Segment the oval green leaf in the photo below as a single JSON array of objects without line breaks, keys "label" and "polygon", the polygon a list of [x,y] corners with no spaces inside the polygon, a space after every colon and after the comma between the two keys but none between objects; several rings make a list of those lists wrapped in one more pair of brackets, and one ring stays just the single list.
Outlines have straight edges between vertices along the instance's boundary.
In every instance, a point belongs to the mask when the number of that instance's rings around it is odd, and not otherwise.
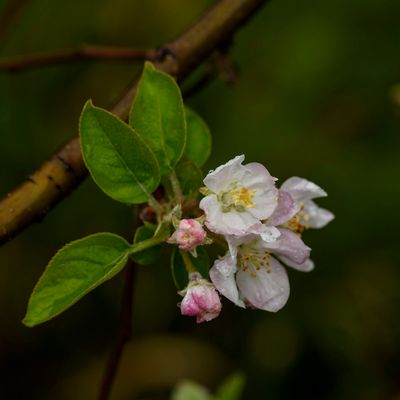
[{"label": "oval green leaf", "polygon": [[160,181],[159,167],[156,159],[152,152],[136,132],[129,126],[108,111],[93,106],[89,100],[84,107],[80,121],[80,131],[81,147],[84,160],[96,184],[108,195],[114,199],[123,203],[134,204],[146,202],[150,195],[157,187]]},{"label": "oval green leaf", "polygon": [[27,312],[23,322],[26,326],[31,327],[47,321],[63,312],[92,290],[118,273],[124,266],[128,258],[130,246],[122,237],[109,233],[98,233],[70,243],[57,252],[48,265],[33,291],[29,302]]},{"label": "oval green leaf", "polygon": [[180,90],[174,79],[170,76],[156,69],[150,62],[146,62],[141,79],[139,81],[135,98],[133,102],[130,114],[130,124],[145,141],[155,154],[160,166],[161,175],[169,174],[178,162],[183,154],[186,142],[186,122],[183,102]]},{"label": "oval green leaf", "polygon": [[210,131],[207,125],[201,116],[191,109],[187,107],[185,109],[186,113],[187,129],[187,141],[185,151],[187,158],[193,161],[197,166],[201,167],[208,159],[211,153],[212,139]]}]

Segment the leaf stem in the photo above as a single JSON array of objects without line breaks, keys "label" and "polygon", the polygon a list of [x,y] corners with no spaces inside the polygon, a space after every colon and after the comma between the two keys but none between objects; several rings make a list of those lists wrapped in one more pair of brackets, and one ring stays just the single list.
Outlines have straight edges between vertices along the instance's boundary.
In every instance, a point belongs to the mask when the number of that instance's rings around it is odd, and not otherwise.
[{"label": "leaf stem", "polygon": [[164,242],[169,236],[169,232],[165,230],[160,236],[156,236],[152,238],[136,243],[132,245],[129,251],[129,254],[134,254],[155,246]]},{"label": "leaf stem", "polygon": [[115,343],[108,360],[99,391],[98,400],[106,400],[109,398],[116,375],[122,354],[126,343],[130,339],[132,328],[132,313],[133,303],[132,305],[134,287],[136,266],[133,261],[129,259],[126,266],[125,273],[125,283],[122,298],[122,304],[120,321],[117,335]]},{"label": "leaf stem", "polygon": [[163,209],[161,205],[155,198],[153,195],[150,195],[148,200],[148,204],[152,207],[156,214],[157,218],[157,222],[159,222],[160,224],[162,213],[163,213]]},{"label": "leaf stem", "polygon": [[172,170],[171,174],[170,175],[170,179],[172,187],[172,188],[177,204],[182,204],[183,202],[183,196],[179,181],[176,174],[175,170]]},{"label": "leaf stem", "polygon": [[192,262],[187,252],[183,251],[180,250],[180,253],[184,262],[186,269],[189,274],[197,271]]}]

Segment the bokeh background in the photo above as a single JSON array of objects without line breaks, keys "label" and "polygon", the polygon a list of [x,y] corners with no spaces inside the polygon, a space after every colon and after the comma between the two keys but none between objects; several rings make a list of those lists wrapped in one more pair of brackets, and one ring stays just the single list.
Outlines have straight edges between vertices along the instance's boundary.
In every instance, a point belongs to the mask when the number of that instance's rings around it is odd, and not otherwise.
[{"label": "bokeh background", "polygon": [[[125,354],[114,392],[114,399],[166,399],[171,388],[182,379],[191,378],[212,389],[232,371],[242,370],[248,378],[243,399],[400,399],[400,344],[399,185],[400,79],[400,3],[396,0],[337,0],[333,2],[285,0],[270,2],[235,39],[232,55],[240,69],[238,81],[232,88],[218,79],[189,99],[189,104],[205,117],[214,136],[213,152],[206,171],[243,152],[249,161],[260,161],[281,181],[292,175],[304,176],[322,186],[330,195],[318,203],[336,213],[336,218],[325,230],[305,232],[304,239],[312,247],[316,268],[311,274],[290,271],[291,295],[287,306],[277,314],[239,309],[226,302],[221,317],[210,323],[197,326],[192,319],[179,316],[178,301],[166,261],[139,269],[134,309],[134,334]],[[57,319],[31,330],[21,324],[30,292],[52,254],[66,242],[103,230],[130,236],[130,209],[109,199],[89,179],[45,218],[0,249],[0,386],[2,399],[94,399],[104,363],[113,341],[118,320],[122,279],[121,275],[101,286]],[[76,131],[80,109],[90,96],[99,107],[112,105],[141,66],[134,62],[84,62],[36,70],[13,75],[0,74],[0,195],[5,195]],[[0,41],[0,57],[68,47],[84,43],[153,47],[173,38],[193,22],[213,1],[161,0],[134,1],[130,0],[27,0],[20,15]],[[0,12],[6,7],[6,0],[0,0]]]}]

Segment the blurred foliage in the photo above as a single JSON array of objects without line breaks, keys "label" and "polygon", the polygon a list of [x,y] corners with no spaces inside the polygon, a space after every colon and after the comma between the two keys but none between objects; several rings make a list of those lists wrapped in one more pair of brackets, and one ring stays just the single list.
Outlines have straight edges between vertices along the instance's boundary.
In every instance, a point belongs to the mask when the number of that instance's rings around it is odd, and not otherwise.
[{"label": "blurred foliage", "polygon": [[172,394],[172,400],[240,400],[243,390],[245,379],[241,373],[237,373],[230,376],[219,385],[215,394],[211,394],[206,388],[194,382],[186,380],[179,383],[173,391]]},{"label": "blurred foliage", "polygon": [[[213,390],[231,371],[240,368],[248,378],[243,399],[395,399],[400,397],[399,247],[398,242],[400,111],[397,88],[400,81],[399,18],[400,4],[397,0],[339,0],[332,2],[283,0],[270,2],[235,40],[232,53],[240,68],[239,80],[232,88],[217,80],[189,100],[190,106],[202,115],[213,132],[214,150],[206,166],[211,169],[239,153],[247,154],[247,161],[262,161],[281,181],[292,175],[304,176],[325,188],[330,196],[319,203],[336,214],[336,220],[322,231],[306,232],[305,241],[312,246],[316,269],[309,275],[290,270],[292,292],[287,306],[276,315],[257,311],[241,310],[225,302],[222,316],[214,322],[197,326],[192,319],[179,316],[178,300],[167,262],[141,268],[138,277],[134,311],[134,337],[125,354],[114,392],[113,399],[168,399],[171,390],[180,380],[191,379]],[[94,399],[106,356],[112,344],[118,319],[121,284],[120,275],[97,290],[58,319],[34,329],[26,329],[21,323],[29,293],[50,258],[62,244],[98,231],[110,231],[130,237],[132,231],[129,210],[107,198],[89,179],[43,220],[0,249],[0,355],[1,397],[7,399]],[[104,108],[115,101],[141,66],[133,62],[84,62],[73,65],[45,68],[14,75],[0,75],[0,193],[4,196],[77,129],[79,112],[88,97]],[[59,0],[29,0],[0,45],[0,56],[24,54],[88,43],[145,47],[156,46],[176,36],[202,12],[212,1]],[[0,0],[0,13],[6,1]]]}]

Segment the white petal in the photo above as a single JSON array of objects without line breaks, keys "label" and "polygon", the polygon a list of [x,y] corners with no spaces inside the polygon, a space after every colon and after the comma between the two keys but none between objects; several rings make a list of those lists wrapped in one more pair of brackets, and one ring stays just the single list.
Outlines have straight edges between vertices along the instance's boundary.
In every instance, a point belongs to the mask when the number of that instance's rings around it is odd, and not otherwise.
[{"label": "white petal", "polygon": [[288,259],[297,264],[302,264],[309,257],[311,249],[305,245],[301,238],[289,229],[281,228],[279,230],[281,234],[274,242],[268,243],[264,245],[269,251],[281,259],[281,255],[282,256]]},{"label": "white petal", "polygon": [[236,262],[228,255],[222,258],[215,261],[214,266],[210,270],[210,278],[217,290],[224,296],[230,300],[237,305],[244,308],[245,306],[243,302],[239,297],[239,292],[235,280]]},{"label": "white petal", "polygon": [[325,226],[334,219],[334,214],[330,212],[330,211],[320,207],[311,200],[304,203],[304,208],[301,213],[303,217],[302,223],[307,226],[311,228],[321,228]]},{"label": "white petal", "polygon": [[290,193],[296,201],[306,200],[311,199],[322,197],[326,197],[327,193],[321,188],[314,183],[305,179],[297,177],[291,177],[284,182],[281,187],[282,190]]},{"label": "white petal", "polygon": [[275,312],[281,309],[286,303],[289,296],[290,289],[287,274],[285,268],[276,260],[270,257],[270,265],[268,269],[262,268],[258,270],[252,265],[244,272],[242,268],[236,273],[236,279],[240,294],[242,299],[255,307],[266,311]]},{"label": "white petal", "polygon": [[206,214],[206,226],[213,232],[224,235],[245,235],[249,233],[256,233],[262,230],[263,227],[260,221],[247,212],[239,212],[235,210],[227,212],[223,212],[216,195],[209,195],[202,199],[199,206]]},{"label": "white petal", "polygon": [[299,264],[298,264],[294,262],[288,258],[281,256],[280,259],[284,264],[297,270],[304,272],[308,272],[314,269],[314,262],[309,258],[306,259],[303,263]]},{"label": "white petal", "polygon": [[223,257],[219,258],[215,260],[213,267],[214,268],[222,275],[226,277],[227,277],[236,273],[237,269],[236,261],[236,257],[229,253],[229,252]]},{"label": "white petal", "polygon": [[244,155],[240,155],[229,161],[225,164],[220,166],[215,170],[208,173],[204,180],[204,183],[212,192],[217,193],[229,187],[232,181],[241,181],[243,176],[246,172],[246,168],[241,164],[244,160]]},{"label": "white petal", "polygon": [[[258,234],[249,234],[247,235],[237,236],[233,235],[229,235],[225,236],[225,240],[227,241],[229,249],[229,253],[231,254],[231,257],[237,257],[238,249],[239,246],[246,243],[255,242],[260,239],[260,235]],[[280,236],[280,232],[278,231],[278,232]]]},{"label": "white petal", "polygon": [[243,177],[242,184],[251,191],[255,191],[255,195],[252,200],[256,206],[248,208],[248,211],[255,217],[261,220],[268,218],[273,212],[277,206],[278,202],[278,190],[275,186],[275,179],[271,176],[266,168],[262,164],[256,163],[250,163],[245,166],[249,172]]},{"label": "white petal", "polygon": [[267,221],[268,225],[276,226],[284,224],[288,221],[297,213],[298,209],[296,202],[291,194],[282,190],[279,190],[279,195],[277,208],[276,208],[271,217]]}]

